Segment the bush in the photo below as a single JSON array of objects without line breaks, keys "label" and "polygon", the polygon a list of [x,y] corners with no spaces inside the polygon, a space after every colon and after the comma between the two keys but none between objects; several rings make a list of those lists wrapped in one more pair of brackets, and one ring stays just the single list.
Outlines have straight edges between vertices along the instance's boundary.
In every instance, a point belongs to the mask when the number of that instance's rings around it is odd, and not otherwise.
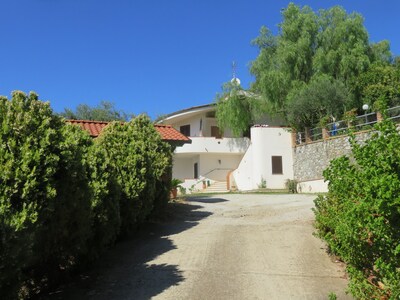
[{"label": "bush", "polygon": [[115,242],[119,233],[121,224],[119,203],[121,195],[121,188],[117,180],[116,169],[113,163],[107,155],[106,149],[102,148],[101,139],[94,140],[94,145],[88,150],[88,174],[89,182],[92,192],[91,206],[92,210],[92,228],[90,244],[90,259],[95,259],[106,249]]},{"label": "bush", "polygon": [[[105,149],[107,157],[115,165],[117,182],[121,187],[120,209],[121,213],[121,232],[125,234],[130,233],[135,226],[151,214],[155,204],[159,202],[161,198],[156,199],[156,195],[165,199],[165,194],[167,189],[162,182],[166,182],[163,178],[163,174],[171,167],[171,148],[168,144],[164,143],[148,117],[142,115],[137,117],[126,123],[115,122],[106,127],[99,138],[99,146]],[[160,194],[156,194],[157,186]]]},{"label": "bush", "polygon": [[332,253],[339,256],[346,262],[350,280],[349,288],[354,297],[363,299],[382,298],[398,299],[400,295],[400,150],[400,137],[395,124],[389,121],[385,121],[376,125],[376,131],[370,139],[363,145],[357,144],[353,135],[350,139],[352,147],[352,157],[341,157],[332,161],[330,165],[324,172],[324,176],[328,183],[329,191],[326,196],[319,196],[315,202],[316,227],[318,235],[326,241]]},{"label": "bush", "polygon": [[110,125],[94,143],[87,133],[77,126],[66,125],[64,120],[54,114],[48,103],[41,102],[35,93],[27,95],[21,92],[14,92],[10,101],[4,97],[0,97],[0,164],[2,168],[0,175],[0,293],[3,298],[26,298],[59,281],[61,276],[96,258],[116,240],[120,233],[128,233],[155,210],[161,212],[169,198],[172,155],[171,146],[163,142],[148,117],[140,116],[125,125],[117,122]]},{"label": "bush", "polygon": [[2,168],[0,175],[0,270],[0,293],[5,297],[28,296],[32,286],[48,284],[52,273],[69,269],[75,265],[80,256],[84,254],[90,227],[90,195],[87,183],[85,165],[83,161],[85,146],[91,142],[89,137],[79,130],[65,126],[62,120],[54,115],[48,103],[40,102],[36,94],[32,93],[28,96],[21,92],[13,92],[11,101],[4,97],[0,98],[0,164]]}]

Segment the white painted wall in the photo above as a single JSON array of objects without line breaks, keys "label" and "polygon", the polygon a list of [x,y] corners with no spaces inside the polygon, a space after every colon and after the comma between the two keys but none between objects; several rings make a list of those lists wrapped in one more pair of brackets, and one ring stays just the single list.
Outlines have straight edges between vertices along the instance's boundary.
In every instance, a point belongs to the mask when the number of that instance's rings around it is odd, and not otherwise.
[{"label": "white painted wall", "polygon": [[238,167],[232,174],[236,188],[239,190],[252,190],[253,188],[252,174],[253,160],[253,148],[252,150],[253,145],[251,143],[248,149],[240,163]]},{"label": "white painted wall", "polygon": [[[208,109],[207,111],[201,111],[189,114],[186,118],[180,115],[176,119],[172,117],[165,121],[164,123],[172,126],[179,131],[181,126],[186,125],[190,125],[190,137],[211,137],[211,126],[218,126],[217,119],[212,117],[207,117],[207,113],[213,110]],[[227,138],[233,137],[231,129],[224,129],[223,137],[229,137]]]},{"label": "white painted wall", "polygon": [[322,178],[321,180],[317,180],[300,182],[298,185],[298,192],[305,193],[323,193],[328,192],[328,185]]},{"label": "white painted wall", "polygon": [[[261,127],[251,127],[251,145],[244,157],[246,161],[241,162],[238,169],[234,173],[235,181],[239,190],[246,190],[257,189],[263,179],[266,180],[267,188],[276,189],[285,189],[285,184],[287,179],[293,179],[293,155],[291,145],[291,133],[284,128],[263,126]],[[272,156],[282,156],[283,174],[272,174]]]},{"label": "white painted wall", "polygon": [[[267,183],[267,188],[277,189],[281,189],[285,188],[285,183],[287,179],[293,179],[293,157],[291,141],[291,134],[287,129],[278,127],[251,127],[251,134],[253,145],[253,188],[258,188],[262,178],[266,179]],[[283,175],[276,175],[272,174],[272,166],[271,157],[273,156],[282,156],[283,171]]]},{"label": "white painted wall", "polygon": [[191,137],[191,144],[186,144],[181,147],[177,148],[175,153],[179,154],[188,153],[222,153],[231,154],[229,153],[243,154],[245,153],[251,141],[247,138],[225,138],[219,139],[212,137]]},{"label": "white painted wall", "polygon": [[226,181],[227,174],[231,171],[237,168],[241,160],[243,155],[239,154],[236,155],[232,154],[200,154],[200,165],[199,163],[200,170],[200,175],[205,177],[205,178],[217,181]]},{"label": "white painted wall", "polygon": [[175,155],[173,158],[173,164],[172,177],[175,178],[182,180],[182,181],[186,179],[193,179],[194,175],[194,163],[199,161],[198,155],[197,155],[193,157],[179,157]]},{"label": "white painted wall", "polygon": [[[179,131],[180,131],[180,126],[186,125],[190,125],[190,137],[197,137],[202,136],[202,130],[200,130],[200,120],[205,118],[205,114],[197,114],[199,115],[192,116],[186,119],[182,120],[178,122],[171,122],[167,124],[169,124]],[[204,120],[202,122],[202,128],[204,125]]]}]

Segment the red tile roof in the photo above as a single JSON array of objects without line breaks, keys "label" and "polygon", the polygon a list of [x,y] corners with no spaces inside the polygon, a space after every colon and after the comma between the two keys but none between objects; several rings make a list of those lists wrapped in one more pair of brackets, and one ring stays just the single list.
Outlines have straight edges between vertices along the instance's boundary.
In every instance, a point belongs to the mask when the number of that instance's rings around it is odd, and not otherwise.
[{"label": "red tile roof", "polygon": [[[191,141],[189,138],[178,131],[170,125],[166,125],[154,124],[155,128],[161,136],[163,141],[178,143],[178,144],[191,143]],[[106,127],[110,122],[101,121],[79,120],[66,120],[66,122],[71,124],[80,126],[83,129],[89,132],[92,137],[97,137],[101,133],[102,129]]]},{"label": "red tile roof", "polygon": [[90,136],[95,137],[97,137],[99,135],[103,128],[105,128],[109,123],[110,122],[100,121],[80,120],[66,120],[66,122],[74,125],[78,125],[83,129],[89,132]]},{"label": "red tile roof", "polygon": [[191,143],[191,141],[189,138],[178,131],[170,125],[167,125],[155,124],[155,129],[159,132],[161,136],[164,141],[175,142],[175,141],[180,142]]}]

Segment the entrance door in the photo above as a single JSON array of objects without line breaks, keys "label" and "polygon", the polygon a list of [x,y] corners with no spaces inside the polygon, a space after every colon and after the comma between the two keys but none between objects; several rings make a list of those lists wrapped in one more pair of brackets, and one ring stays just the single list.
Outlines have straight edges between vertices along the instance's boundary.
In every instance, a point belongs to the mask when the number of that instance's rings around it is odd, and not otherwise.
[{"label": "entrance door", "polygon": [[197,179],[198,179],[198,163],[194,163],[194,178]]}]

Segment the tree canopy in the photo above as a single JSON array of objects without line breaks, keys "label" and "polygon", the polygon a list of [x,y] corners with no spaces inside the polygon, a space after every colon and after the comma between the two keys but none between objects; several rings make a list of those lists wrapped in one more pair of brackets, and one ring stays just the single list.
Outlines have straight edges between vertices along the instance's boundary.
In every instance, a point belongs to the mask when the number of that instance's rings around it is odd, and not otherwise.
[{"label": "tree canopy", "polygon": [[249,125],[253,123],[263,110],[258,100],[252,97],[250,93],[243,90],[237,82],[231,82],[224,84],[222,93],[217,96],[217,106],[216,117],[218,121],[218,125],[220,129],[231,128],[233,135],[238,136],[245,132],[249,129]]},{"label": "tree canopy", "polygon": [[65,107],[64,111],[60,115],[68,119],[88,120],[105,121],[126,121],[132,116],[124,112],[116,109],[114,103],[107,101],[101,101],[97,106],[93,107],[86,104],[79,104],[74,111]]},{"label": "tree canopy", "polygon": [[[324,114],[332,114],[336,117],[340,117],[345,111],[355,108],[360,109],[366,93],[367,79],[359,84],[359,77],[369,71],[372,66],[391,66],[395,61],[390,51],[389,42],[370,43],[363,17],[357,13],[347,13],[342,7],[338,6],[316,12],[307,6],[301,7],[291,3],[282,11],[282,21],[278,26],[278,34],[274,35],[271,30],[265,27],[261,27],[259,35],[251,43],[259,49],[258,57],[251,63],[250,72],[256,78],[250,88],[251,93],[259,95],[258,101],[264,103],[260,106],[266,108],[270,114],[276,114],[284,118],[290,125],[300,128],[306,126],[315,125]],[[236,106],[236,114],[246,116],[244,120],[252,120],[248,115],[250,111],[245,106],[240,112]],[[228,105],[222,101],[218,101],[217,110],[225,109]],[[235,124],[227,119],[221,123],[229,123],[232,128]],[[233,113],[225,113],[221,116],[232,116]],[[224,98],[229,98],[230,94],[226,94]]]}]

